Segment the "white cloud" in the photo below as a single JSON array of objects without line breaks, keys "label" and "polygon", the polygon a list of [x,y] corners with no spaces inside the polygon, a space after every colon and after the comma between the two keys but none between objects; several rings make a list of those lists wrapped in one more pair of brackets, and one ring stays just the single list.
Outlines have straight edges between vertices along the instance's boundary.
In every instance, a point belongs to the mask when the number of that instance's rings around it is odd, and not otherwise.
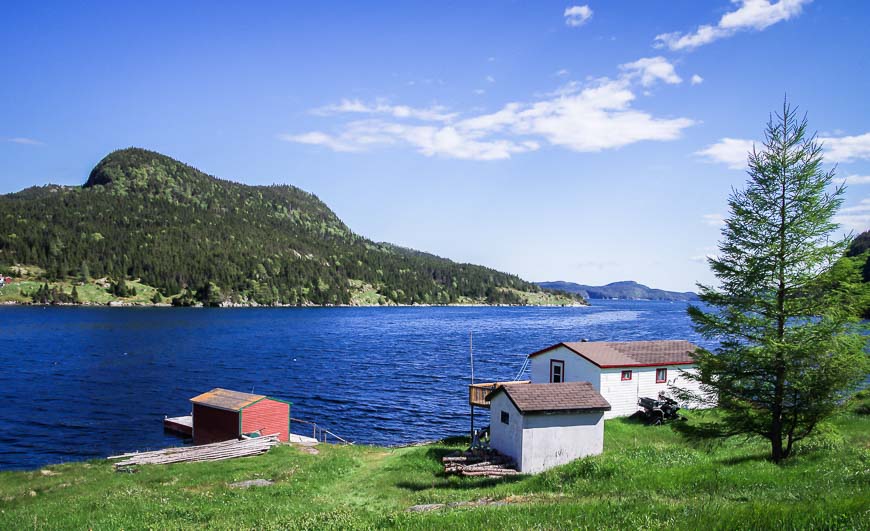
[{"label": "white cloud", "polygon": [[822,137],[818,139],[824,145],[826,152],[825,158],[831,162],[848,162],[857,159],[870,159],[870,133],[866,133],[862,135],[834,137]]},{"label": "white cloud", "polygon": [[725,219],[723,215],[718,213],[711,214],[707,214],[703,215],[703,219],[704,223],[710,226],[717,227],[722,227],[725,223]]},{"label": "white cloud", "polygon": [[313,145],[320,145],[325,146],[335,151],[344,152],[353,152],[362,151],[361,147],[357,145],[347,144],[332,136],[322,132],[315,131],[296,135],[284,134],[278,135],[279,139],[289,142],[299,143]]},{"label": "white cloud", "polygon": [[[320,114],[353,113],[384,114],[402,118],[411,116],[425,123],[410,123],[377,119],[353,121],[339,125],[342,131],[333,135],[321,132],[280,136],[284,141],[322,145],[338,151],[364,151],[379,145],[411,145],[422,155],[481,160],[507,159],[515,154],[538,150],[544,143],[579,152],[593,152],[620,147],[642,141],[666,141],[678,138],[684,129],[694,124],[693,120],[686,118],[657,117],[631,106],[635,96],[631,84],[639,78],[641,85],[649,68],[640,66],[617,79],[602,78],[584,86],[572,81],[535,101],[509,103],[494,112],[461,117],[440,107],[424,110],[385,104],[369,105],[353,100],[344,100],[340,104],[317,109]],[[651,79],[673,80],[674,73],[656,69],[657,62],[652,68]],[[409,110],[397,113],[396,108]]]},{"label": "white cloud", "polygon": [[477,95],[481,95],[485,94],[486,91],[483,89],[476,89],[472,92]]},{"label": "white cloud", "polygon": [[563,77],[569,75],[569,71],[566,69],[561,69],[556,72],[555,71],[555,76],[559,77]]},{"label": "white cloud", "polygon": [[493,76],[489,75],[487,75],[485,79],[486,79],[487,82],[491,83],[495,83],[495,79]]},{"label": "white cloud", "polygon": [[15,137],[11,138],[4,139],[8,142],[23,145],[43,145],[43,142],[31,138],[23,137]]},{"label": "white cloud", "polygon": [[862,232],[870,228],[870,198],[866,198],[861,200],[859,204],[851,207],[841,208],[837,216],[833,220],[838,223],[844,228],[858,232]]},{"label": "white cloud", "polygon": [[732,169],[744,169],[747,165],[748,154],[752,151],[755,142],[751,140],[730,138],[726,137],[702,150],[696,152],[694,154],[707,158],[709,162],[721,163],[725,164]]},{"label": "white cloud", "polygon": [[698,74],[694,74],[691,78],[691,85],[697,85],[703,83],[704,79],[699,75]]},{"label": "white cloud", "polygon": [[870,175],[862,175],[852,174],[854,175],[849,175],[843,178],[841,181],[848,185],[859,185],[870,184]]},{"label": "white cloud", "polygon": [[391,105],[384,100],[379,100],[372,104],[366,104],[359,100],[344,99],[338,104],[325,106],[311,111],[316,115],[326,115],[348,113],[373,114],[387,114],[399,119],[416,119],[424,121],[438,121],[449,122],[455,117],[456,113],[446,113],[444,107],[438,106],[420,109],[402,105]]},{"label": "white cloud", "polygon": [[640,81],[642,86],[647,87],[654,85],[659,80],[669,84],[678,84],[683,81],[676,73],[673,65],[666,58],[659,56],[654,57],[642,58],[639,60],[621,65],[620,69],[624,71],[629,78],[640,76]]},{"label": "white cloud", "polygon": [[693,33],[686,33],[674,32],[662,34],[655,37],[655,47],[665,46],[672,50],[690,50],[722,38],[729,37],[742,30],[752,30],[761,31],[774,24],[791,19],[801,14],[804,5],[808,4],[813,0],[731,0],[739,7],[735,10],[724,14],[716,25],[701,25]]},{"label": "white cloud", "polygon": [[575,27],[583,26],[593,15],[593,10],[588,5],[576,6],[577,5],[566,8],[564,12],[565,22],[568,26]]}]

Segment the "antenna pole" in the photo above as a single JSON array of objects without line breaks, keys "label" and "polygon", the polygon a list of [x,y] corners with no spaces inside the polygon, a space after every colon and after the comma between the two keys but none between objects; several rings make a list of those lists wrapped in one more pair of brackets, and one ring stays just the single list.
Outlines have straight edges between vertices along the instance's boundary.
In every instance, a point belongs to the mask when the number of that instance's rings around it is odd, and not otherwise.
[{"label": "antenna pole", "polygon": [[[473,331],[470,331],[469,340],[470,357],[471,375],[471,384],[474,385],[474,371],[473,348]],[[470,428],[471,432],[470,436],[473,444],[474,438],[474,405],[472,401],[470,401],[470,408],[471,412],[470,419]],[[472,391],[470,388],[469,390],[470,394]]]}]

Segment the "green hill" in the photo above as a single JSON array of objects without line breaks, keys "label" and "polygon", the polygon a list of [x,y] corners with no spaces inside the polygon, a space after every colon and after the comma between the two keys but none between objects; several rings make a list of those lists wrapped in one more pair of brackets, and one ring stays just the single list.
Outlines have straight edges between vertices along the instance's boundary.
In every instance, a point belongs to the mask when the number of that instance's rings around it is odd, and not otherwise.
[{"label": "green hill", "polygon": [[506,304],[569,304],[583,301],[579,296],[549,293],[519,277],[476,265],[457,263],[437,256],[372,241],[353,233],[326,204],[310,193],[288,185],[250,186],[216,178],[162,154],[135,148],[114,151],[96,165],[83,187],[43,186],[0,197],[0,267],[24,264],[42,272],[38,280],[67,282],[71,279],[111,279],[115,296],[123,298],[127,293],[117,286],[131,280],[159,289],[160,297],[173,297],[177,303],[304,304],[436,304],[467,303]]}]

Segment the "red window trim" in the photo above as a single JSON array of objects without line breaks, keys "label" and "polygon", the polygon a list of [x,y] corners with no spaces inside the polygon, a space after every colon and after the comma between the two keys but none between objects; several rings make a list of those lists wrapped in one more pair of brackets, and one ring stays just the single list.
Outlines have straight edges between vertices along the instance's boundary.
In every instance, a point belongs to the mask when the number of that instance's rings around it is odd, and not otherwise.
[{"label": "red window trim", "polygon": [[[656,383],[666,383],[667,381],[667,368],[657,368],[656,371]],[[664,377],[660,379],[659,376],[660,371],[664,371]]]},{"label": "red window trim", "polygon": [[[622,370],[621,373],[621,381],[631,381],[632,379],[632,370]],[[626,376],[627,373],[627,378]]]},{"label": "red window trim", "polygon": [[560,383],[565,383],[565,364],[564,360],[552,359],[550,361],[550,367],[549,382],[553,384],[553,369],[554,365],[559,364],[561,368],[561,378]]}]

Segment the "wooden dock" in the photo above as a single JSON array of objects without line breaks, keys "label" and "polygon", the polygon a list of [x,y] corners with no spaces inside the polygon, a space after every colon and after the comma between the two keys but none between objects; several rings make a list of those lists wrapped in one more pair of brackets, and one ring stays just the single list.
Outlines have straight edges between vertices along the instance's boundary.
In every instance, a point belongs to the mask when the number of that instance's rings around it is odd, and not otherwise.
[{"label": "wooden dock", "polygon": [[192,437],[193,427],[193,422],[192,415],[186,415],[188,416],[170,417],[165,417],[163,422],[164,430],[188,437]]}]

